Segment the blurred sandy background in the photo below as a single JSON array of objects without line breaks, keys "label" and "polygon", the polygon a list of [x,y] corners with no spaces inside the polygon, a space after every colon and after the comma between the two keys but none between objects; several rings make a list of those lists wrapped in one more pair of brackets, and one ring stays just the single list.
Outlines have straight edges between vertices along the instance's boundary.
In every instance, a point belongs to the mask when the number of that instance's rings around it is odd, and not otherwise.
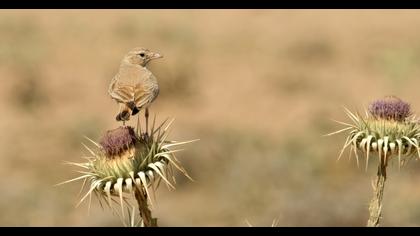
[{"label": "blurred sandy background", "polygon": [[[77,176],[62,160],[81,161],[84,150],[81,144],[85,135],[97,140],[103,132],[118,125],[114,120],[118,107],[107,94],[108,83],[117,70],[122,56],[133,47],[144,46],[164,54],[165,59],[152,62],[150,68],[160,81],[161,93],[151,109],[152,115],[158,112],[158,122],[169,116],[176,118],[170,138],[178,140],[202,139],[178,156],[195,179],[194,184],[178,174],[177,191],[167,191],[164,185],[160,188],[154,213],[161,226],[246,226],[245,219],[255,226],[270,226],[274,218],[279,220],[278,226],[364,226],[368,217],[367,206],[372,194],[370,180],[376,174],[373,160],[367,173],[357,168],[354,160],[335,162],[345,135],[326,138],[322,135],[341,128],[329,119],[347,120],[341,105],[360,110],[373,99],[392,93],[410,102],[414,110],[420,111],[420,11],[410,10],[181,10],[1,10],[0,15],[0,130],[0,187],[0,226],[121,226],[120,220],[94,202],[91,213],[87,215],[87,203],[75,209],[80,182],[53,188],[56,183]],[[420,226],[420,162],[413,161],[399,173],[396,162],[390,167],[384,202],[384,226]]]}]

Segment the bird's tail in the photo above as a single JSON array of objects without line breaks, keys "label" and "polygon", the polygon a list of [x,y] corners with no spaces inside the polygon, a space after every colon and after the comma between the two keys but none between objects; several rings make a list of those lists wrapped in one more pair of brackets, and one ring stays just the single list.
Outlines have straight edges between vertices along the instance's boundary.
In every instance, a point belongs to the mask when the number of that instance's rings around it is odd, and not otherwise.
[{"label": "bird's tail", "polygon": [[116,120],[119,121],[128,121],[130,118],[131,114],[131,110],[128,106],[124,106],[123,110],[118,114],[117,113]]},{"label": "bird's tail", "polygon": [[126,104],[125,105],[122,111],[116,116],[116,120],[119,121],[128,121],[130,118],[130,116],[136,115],[140,110],[137,108],[135,103],[134,102],[130,102]]},{"label": "bird's tail", "polygon": [[140,111],[139,109],[134,102],[131,102],[126,105],[131,109],[132,112],[131,115],[135,115]]}]

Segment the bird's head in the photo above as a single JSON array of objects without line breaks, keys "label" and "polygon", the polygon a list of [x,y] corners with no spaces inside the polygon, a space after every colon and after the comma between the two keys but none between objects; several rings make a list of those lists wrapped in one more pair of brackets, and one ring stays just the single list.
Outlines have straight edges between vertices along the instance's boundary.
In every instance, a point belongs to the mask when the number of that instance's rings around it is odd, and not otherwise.
[{"label": "bird's head", "polygon": [[155,52],[153,52],[148,49],[140,47],[138,47],[131,50],[131,51],[127,53],[124,59],[125,61],[130,63],[133,64],[143,66],[143,67],[147,65],[147,63],[154,59],[160,58],[164,57],[160,54]]}]

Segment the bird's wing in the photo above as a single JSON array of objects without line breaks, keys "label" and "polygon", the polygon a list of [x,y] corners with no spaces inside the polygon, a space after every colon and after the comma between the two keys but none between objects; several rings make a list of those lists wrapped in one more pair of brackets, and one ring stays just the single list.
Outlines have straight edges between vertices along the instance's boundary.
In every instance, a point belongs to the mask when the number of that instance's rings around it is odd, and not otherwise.
[{"label": "bird's wing", "polygon": [[117,74],[112,81],[109,87],[108,93],[109,93],[112,98],[121,103],[125,103],[133,101],[134,97],[134,87],[130,85],[126,85],[119,83],[119,74]]},{"label": "bird's wing", "polygon": [[[121,81],[121,77],[119,73],[115,76],[111,83],[109,87],[109,93],[112,98],[121,103],[125,103],[134,102],[137,108],[141,108],[151,101],[153,94],[153,90],[151,87],[150,81],[148,81],[148,77],[153,76],[148,70],[145,70],[135,76],[128,76],[132,78],[136,77],[137,79],[135,84],[129,81]],[[128,77],[126,76],[122,76],[123,77]]]},{"label": "bird's wing", "polygon": [[150,90],[151,89],[145,88],[144,84],[140,83],[136,85],[134,95],[134,101],[136,105],[137,108],[141,108],[147,104],[151,102],[152,95]]}]

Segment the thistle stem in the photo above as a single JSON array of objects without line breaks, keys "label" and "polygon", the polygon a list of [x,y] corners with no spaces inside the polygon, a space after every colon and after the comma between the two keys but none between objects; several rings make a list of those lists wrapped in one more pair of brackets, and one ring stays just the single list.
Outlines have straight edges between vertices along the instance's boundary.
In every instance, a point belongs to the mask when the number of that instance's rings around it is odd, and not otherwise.
[{"label": "thistle stem", "polygon": [[386,178],[386,172],[387,160],[385,156],[381,156],[381,162],[378,167],[377,175],[375,184],[373,185],[373,189],[374,195],[370,203],[369,207],[369,211],[370,215],[367,225],[369,227],[379,227],[380,220],[382,216],[382,203],[385,184]]},{"label": "thistle stem", "polygon": [[147,202],[147,196],[145,192],[143,189],[135,188],[135,197],[137,201],[139,209],[140,217],[141,217],[143,221],[144,227],[157,227],[157,218],[152,218],[151,210],[149,208]]}]

